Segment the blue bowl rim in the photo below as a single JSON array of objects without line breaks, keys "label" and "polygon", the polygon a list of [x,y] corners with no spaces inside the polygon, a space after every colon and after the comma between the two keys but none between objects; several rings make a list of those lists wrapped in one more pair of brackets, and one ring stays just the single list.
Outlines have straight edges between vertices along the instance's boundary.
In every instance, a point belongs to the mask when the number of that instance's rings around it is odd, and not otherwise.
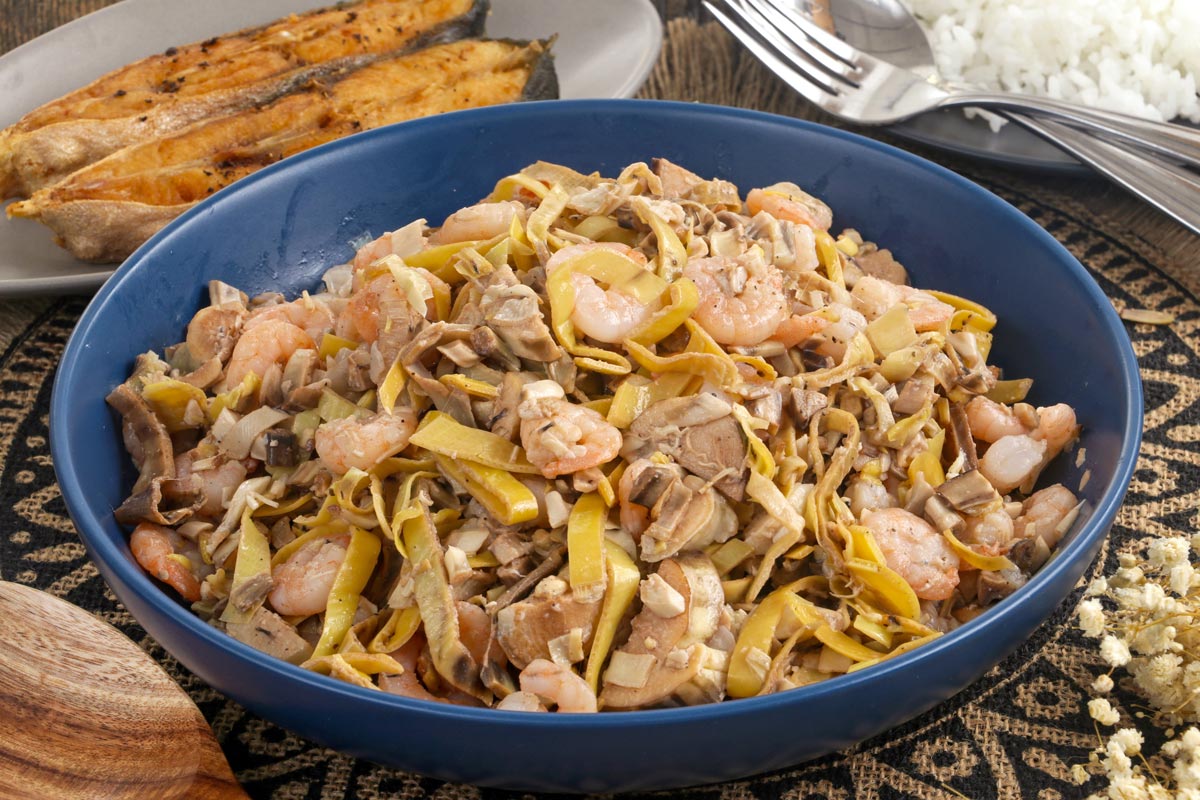
[{"label": "blue bowl rim", "polygon": [[[1121,322],[1104,293],[1082,265],[1054,237],[1010,204],[964,177],[912,153],[851,132],[785,116],[723,106],[660,100],[600,99],[539,101],[454,112],[368,131],[316,147],[254,173],[190,209],[148,240],[118,268],[89,304],[68,341],[55,378],[50,411],[52,458],[64,500],[92,559],[103,564],[144,601],[156,606],[189,634],[286,679],[300,682],[305,688],[334,693],[353,701],[373,701],[383,707],[452,721],[543,729],[594,727],[599,729],[706,722],[755,712],[768,707],[802,706],[809,700],[889,679],[891,675],[938,659],[944,651],[958,649],[1004,625],[1045,585],[1054,581],[1109,531],[1133,474],[1142,436],[1142,390],[1136,357]],[[85,356],[85,341],[93,324],[128,278],[179,231],[227,197],[286,170],[301,171],[310,162],[331,153],[405,131],[479,125],[494,119],[563,115],[610,114],[618,111],[640,115],[674,115],[697,125],[712,120],[783,126],[863,147],[929,171],[956,189],[976,195],[1046,248],[1079,282],[1091,303],[1098,308],[1106,331],[1118,344],[1126,414],[1120,454],[1110,487],[1085,524],[1023,588],[973,621],[913,651],[864,670],[781,693],[707,705],[606,714],[533,714],[461,707],[415,700],[359,687],[303,669],[256,650],[211,627],[164,592],[119,546],[103,534],[93,535],[103,524],[85,505],[72,454],[56,431],[72,424],[66,405],[76,363]]]}]

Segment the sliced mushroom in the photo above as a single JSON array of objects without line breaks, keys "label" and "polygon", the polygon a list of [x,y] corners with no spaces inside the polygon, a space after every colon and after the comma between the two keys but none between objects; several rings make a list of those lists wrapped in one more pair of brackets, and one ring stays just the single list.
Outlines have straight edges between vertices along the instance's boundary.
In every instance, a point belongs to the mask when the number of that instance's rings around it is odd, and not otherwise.
[{"label": "sliced mushroom", "polygon": [[246,311],[236,306],[209,306],[198,311],[188,324],[185,341],[190,355],[195,363],[201,363],[216,357],[223,363],[229,359],[241,330]]},{"label": "sliced mushroom", "polygon": [[155,478],[175,478],[175,469],[172,444],[165,426],[157,417],[143,397],[136,392],[127,384],[120,384],[105,399],[122,416],[122,436],[126,448],[139,471],[139,477],[130,493],[135,496],[148,489]]},{"label": "sliced mushroom", "polygon": [[143,491],[132,494],[113,512],[118,522],[132,526],[145,520],[159,525],[174,526],[189,518],[203,505],[204,499],[202,493],[190,487],[186,482],[166,477],[160,476],[152,479]]},{"label": "sliced mushroom", "polygon": [[710,692],[714,676],[702,672],[711,667],[713,650],[705,645],[717,630],[723,605],[723,593],[719,577],[710,559],[701,553],[689,553],[661,562],[657,574],[659,579],[683,598],[684,610],[671,616],[660,616],[662,608],[647,603],[633,620],[630,634],[625,644],[615,652],[605,673],[600,700],[604,706],[612,708],[643,708],[678,700],[685,702],[698,695],[687,687],[699,676],[703,676],[702,694]]},{"label": "sliced mushroom", "polygon": [[948,504],[956,510],[969,515],[979,514],[987,507],[991,506],[1001,497],[989,481],[976,469],[972,469],[946,481],[936,489],[937,494]]},{"label": "sliced mushroom", "polygon": [[732,500],[743,500],[748,473],[746,459],[747,443],[740,425],[733,416],[729,403],[711,394],[706,394],[663,400],[651,406],[632,423],[626,435],[623,454],[630,461],[658,451],[670,456],[680,465],[705,481],[711,481],[715,487]]},{"label": "sliced mushroom", "polygon": [[791,411],[793,415],[793,420],[797,428],[803,428],[807,426],[812,416],[828,406],[828,398],[821,392],[799,388],[793,388],[791,392]]},{"label": "sliced mushroom", "polygon": [[[737,532],[738,522],[735,514],[726,501],[696,476],[688,475],[673,479],[649,506],[651,522],[640,537],[641,558],[648,563],[658,562],[682,551],[700,549],[714,542],[726,541]],[[655,480],[656,486],[664,481]]]},{"label": "sliced mushroom", "polygon": [[480,306],[487,323],[515,355],[534,361],[549,362],[557,360],[562,354],[543,318],[538,296],[532,289],[518,282],[511,285],[492,285],[485,291]]},{"label": "sliced mushroom", "polygon": [[978,581],[977,599],[980,606],[986,606],[1010,595],[1025,584],[1026,578],[1017,566],[1013,566],[1007,569],[996,572],[981,571]]},{"label": "sliced mushroom", "polygon": [[225,623],[226,630],[233,637],[263,652],[294,664],[299,664],[308,659],[314,647],[297,633],[295,629],[273,611],[260,607],[254,613],[248,621],[243,623]]},{"label": "sliced mushroom", "polygon": [[896,400],[890,405],[897,414],[912,415],[919,412],[933,401],[935,394],[935,381],[929,374],[919,374],[905,381]]},{"label": "sliced mushroom", "polygon": [[928,498],[924,506],[924,516],[934,527],[938,531],[949,530],[956,534],[960,533],[966,526],[966,521],[946,504],[938,495],[934,494]]},{"label": "sliced mushroom", "polygon": [[950,416],[951,424],[947,431],[947,444],[954,454],[950,462],[956,462],[961,458],[962,468],[964,472],[977,469],[978,459],[975,442],[965,410],[965,404],[957,403],[950,406]]},{"label": "sliced mushroom", "polygon": [[[537,658],[552,659],[551,641],[570,633],[574,629],[579,629],[584,650],[588,650],[601,610],[603,597],[587,603],[576,598],[571,590],[558,578],[553,576],[543,580],[530,597],[501,609],[496,615],[496,638],[509,660],[520,670]],[[563,591],[542,590],[542,586],[552,586]]]}]

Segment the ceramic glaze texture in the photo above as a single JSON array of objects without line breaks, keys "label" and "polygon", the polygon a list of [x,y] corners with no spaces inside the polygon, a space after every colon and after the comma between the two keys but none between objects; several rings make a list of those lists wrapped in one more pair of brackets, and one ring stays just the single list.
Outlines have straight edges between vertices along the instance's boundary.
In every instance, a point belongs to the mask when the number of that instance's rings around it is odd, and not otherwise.
[{"label": "ceramic glaze texture", "polygon": [[[285,727],[354,755],[449,779],[534,790],[594,791],[675,787],[724,780],[781,767],[844,747],[910,718],[963,688],[1022,642],[1065,597],[1097,551],[1125,492],[1141,436],[1141,395],[1132,348],[1110,304],[1080,264],[1029,219],[984,190],[926,161],[854,135],[780,117],[706,106],[640,101],[562,101],[465,112],[375,131],[313,151],[262,172],[177,220],[127,262],[86,311],[64,355],[51,407],[53,457],[67,506],[102,574],[141,624],[173,655],[220,691]],[[322,269],[350,257],[349,240],[421,217],[434,220],[487,194],[496,180],[539,158],[612,175],[627,163],[662,155],[703,175],[731,179],[743,190],[791,179],[826,200],[835,211],[835,226],[852,227],[893,249],[918,283],[975,299],[994,309],[1000,320],[993,360],[1014,375],[1035,378],[1034,402],[1068,402],[1084,424],[1085,463],[1060,463],[1047,478],[1075,486],[1088,468],[1085,518],[1049,563],[1022,589],[977,620],[923,648],[874,668],[790,692],[702,707],[584,716],[487,711],[425,704],[352,687],[269,658],[212,629],[162,592],[130,559],[125,536],[110,515],[133,481],[114,420],[102,397],[124,378],[136,354],[177,341],[214,277],[254,292],[272,289],[293,293],[315,286]],[[395,730],[415,732],[397,745]]]}]

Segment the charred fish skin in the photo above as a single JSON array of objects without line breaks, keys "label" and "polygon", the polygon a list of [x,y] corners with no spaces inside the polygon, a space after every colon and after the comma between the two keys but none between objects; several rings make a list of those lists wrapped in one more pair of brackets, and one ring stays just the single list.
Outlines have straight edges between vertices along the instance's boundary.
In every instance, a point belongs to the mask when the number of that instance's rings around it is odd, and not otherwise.
[{"label": "charred fish skin", "polygon": [[100,263],[120,261],[172,219],[212,193],[274,161],[344,135],[421,116],[485,105],[557,97],[557,81],[545,42],[464,40],[376,62],[303,93],[289,95],[266,107],[202,123],[172,136],[123,149],[8,207],[9,216],[37,219],[55,231],[57,241],[79,259]]},{"label": "charred fish skin", "polygon": [[[174,133],[198,122],[271,102],[339,69],[369,62],[373,58],[481,35],[489,8],[489,0],[363,0],[341,8],[312,11],[289,22],[282,21],[203,42],[180,46],[109,73],[88,86],[35,109],[0,134],[0,199],[26,196],[125,146]],[[335,19],[322,27],[317,21],[332,15]],[[239,38],[249,44],[239,49]],[[384,25],[389,20],[404,24]]]}]

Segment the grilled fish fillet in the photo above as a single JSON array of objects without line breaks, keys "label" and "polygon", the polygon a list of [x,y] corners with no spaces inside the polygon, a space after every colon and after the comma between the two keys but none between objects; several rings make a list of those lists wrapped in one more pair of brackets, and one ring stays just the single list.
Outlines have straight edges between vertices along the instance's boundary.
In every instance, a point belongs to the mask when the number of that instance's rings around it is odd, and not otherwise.
[{"label": "grilled fish fillet", "polygon": [[195,125],[175,135],[124,148],[7,208],[10,216],[37,218],[55,231],[60,243],[80,259],[97,262],[120,261],[177,215],[205,197],[264,166],[311,147],[362,130],[432,114],[525,99],[549,99],[557,96],[557,82],[546,44],[539,42],[465,40],[395,57],[386,57],[357,69],[348,69],[266,106]]},{"label": "grilled fish fillet", "polygon": [[362,0],[336,9],[323,9],[284,19],[265,26],[167,50],[107,74],[85,87],[40,107],[0,133],[0,199],[25,196],[127,145],[165,136],[203,120],[267,104],[309,82],[318,81],[370,57],[480,35],[487,10],[487,0]]}]

